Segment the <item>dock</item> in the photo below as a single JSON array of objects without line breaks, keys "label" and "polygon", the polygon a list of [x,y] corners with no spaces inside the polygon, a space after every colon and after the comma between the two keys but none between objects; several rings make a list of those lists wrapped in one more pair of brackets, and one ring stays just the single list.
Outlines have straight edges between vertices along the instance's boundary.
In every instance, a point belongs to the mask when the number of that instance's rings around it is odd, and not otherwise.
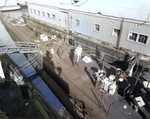
[{"label": "dock", "polygon": [[[44,58],[43,59],[43,69],[37,70],[41,76],[42,77],[43,75],[43,79],[52,90],[54,93],[61,101],[68,111],[72,114],[75,119],[115,119],[121,118],[122,119],[142,119],[142,117],[130,107],[126,101],[120,96],[116,93],[113,95],[111,95],[106,92],[99,89],[95,87],[95,80],[93,76],[94,73],[100,68],[96,60],[95,56],[89,55],[91,54],[82,53],[82,57],[84,56],[88,56],[92,59],[92,63],[86,63],[81,60],[81,58],[77,65],[72,65],[70,58],[71,51],[74,47],[71,46],[65,43],[63,39],[57,38],[53,40],[52,40],[50,36],[48,41],[42,41],[40,38],[40,34],[44,32],[43,31],[39,32],[37,36],[35,36],[34,31],[35,30],[32,30],[26,26],[12,26],[3,21],[3,23],[6,28],[14,40],[20,42],[20,41],[27,42],[26,39],[30,42],[35,42],[37,46],[39,51]],[[107,71],[108,75],[110,75],[114,73],[115,67],[114,67],[110,65],[105,62],[105,67]],[[64,51],[61,60],[60,59],[57,54],[57,49],[61,46]],[[51,53],[53,49],[54,54],[51,54]],[[53,80],[52,85],[50,82]],[[48,76],[44,78],[44,76]]]}]

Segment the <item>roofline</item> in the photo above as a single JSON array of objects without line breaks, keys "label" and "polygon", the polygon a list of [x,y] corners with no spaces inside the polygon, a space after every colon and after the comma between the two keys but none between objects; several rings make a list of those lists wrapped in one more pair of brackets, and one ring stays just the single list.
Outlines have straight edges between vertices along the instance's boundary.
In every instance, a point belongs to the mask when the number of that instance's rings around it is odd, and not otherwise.
[{"label": "roofline", "polygon": [[29,4],[34,5],[43,6],[49,8],[49,7],[57,9],[61,9],[59,7],[48,5],[41,4],[35,3],[31,2],[33,3],[29,2],[28,1],[27,6]]}]

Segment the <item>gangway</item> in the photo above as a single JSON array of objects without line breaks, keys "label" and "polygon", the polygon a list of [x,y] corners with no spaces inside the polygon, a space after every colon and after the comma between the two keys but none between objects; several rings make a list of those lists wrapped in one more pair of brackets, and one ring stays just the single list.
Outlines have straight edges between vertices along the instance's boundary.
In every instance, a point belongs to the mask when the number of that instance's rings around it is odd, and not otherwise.
[{"label": "gangway", "polygon": [[37,48],[36,44],[35,44],[31,42],[14,42],[14,44],[10,44],[8,45],[4,44],[0,44],[0,54],[8,53],[6,54],[13,53],[17,53],[15,52],[20,53],[34,53],[38,52],[38,48]]}]

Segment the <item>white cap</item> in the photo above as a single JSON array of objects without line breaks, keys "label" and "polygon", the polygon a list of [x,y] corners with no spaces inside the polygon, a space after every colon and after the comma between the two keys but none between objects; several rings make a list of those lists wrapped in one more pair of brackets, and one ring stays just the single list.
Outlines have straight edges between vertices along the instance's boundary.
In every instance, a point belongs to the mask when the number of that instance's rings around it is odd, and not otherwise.
[{"label": "white cap", "polygon": [[115,78],[115,76],[114,75],[110,75],[109,78],[110,80],[114,80]]},{"label": "white cap", "polygon": [[122,78],[117,79],[121,82],[123,82],[124,79]]}]

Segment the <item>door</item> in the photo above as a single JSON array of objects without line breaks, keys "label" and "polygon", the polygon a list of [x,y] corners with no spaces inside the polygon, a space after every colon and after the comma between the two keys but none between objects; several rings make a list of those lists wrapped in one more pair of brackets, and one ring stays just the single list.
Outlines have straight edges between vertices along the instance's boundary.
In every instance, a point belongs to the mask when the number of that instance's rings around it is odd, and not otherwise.
[{"label": "door", "polygon": [[68,29],[68,23],[69,25],[68,20],[68,13],[66,12],[60,12],[60,26],[66,29],[67,31]]}]

